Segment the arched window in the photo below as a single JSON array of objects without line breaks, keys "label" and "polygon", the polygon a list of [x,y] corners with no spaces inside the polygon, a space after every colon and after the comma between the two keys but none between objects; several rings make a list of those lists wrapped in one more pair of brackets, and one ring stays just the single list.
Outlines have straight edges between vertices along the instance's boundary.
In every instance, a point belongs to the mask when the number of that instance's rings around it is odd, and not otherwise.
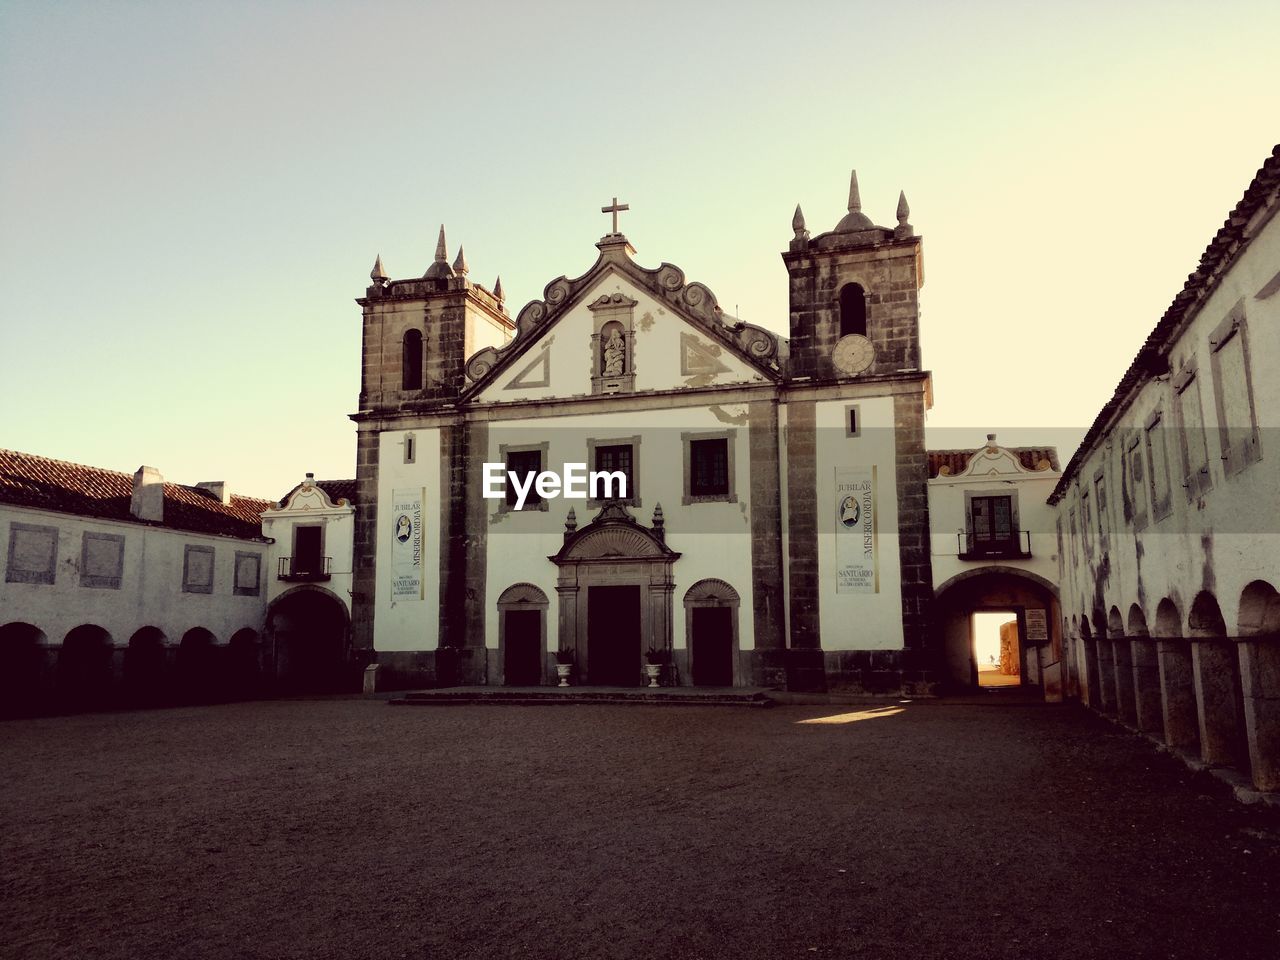
[{"label": "arched window", "polygon": [[423,362],[422,333],[416,329],[410,329],[404,334],[402,352],[402,390],[418,390],[422,388]]},{"label": "arched window", "polygon": [[867,308],[866,295],[862,286],[856,283],[850,283],[841,288],[839,300],[840,306],[840,337],[854,334],[867,336]]}]

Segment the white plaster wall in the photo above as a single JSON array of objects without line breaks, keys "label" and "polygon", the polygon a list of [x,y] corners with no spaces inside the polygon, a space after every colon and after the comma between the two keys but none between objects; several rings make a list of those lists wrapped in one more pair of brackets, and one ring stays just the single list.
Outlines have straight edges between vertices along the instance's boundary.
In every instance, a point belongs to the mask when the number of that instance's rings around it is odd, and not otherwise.
[{"label": "white plaster wall", "polygon": [[[58,646],[71,629],[87,623],[105,628],[116,647],[125,647],[133,633],[146,625],[160,629],[169,644],[177,645],[186,631],[199,627],[209,630],[221,645],[242,627],[263,632],[269,571],[267,543],[192,533],[119,521],[89,519],[67,514],[0,505],[0,623],[27,622],[44,631],[49,645]],[[54,584],[6,583],[10,526],[12,522],[54,527],[59,530]],[[125,536],[121,584],[119,589],[83,587],[80,582],[83,536],[86,531]],[[188,544],[214,547],[214,581],[211,595],[182,592],[184,548]],[[234,559],[237,551],[258,553],[262,559],[259,597],[233,595]]]},{"label": "white plaster wall", "polygon": [[330,557],[330,579],[316,584],[332,593],[342,601],[350,615],[353,574],[354,510],[350,505],[333,509],[313,507],[266,513],[263,517],[263,535],[274,540],[270,547],[269,561],[266,573],[268,585],[267,600],[269,604],[281,595],[299,585],[278,579],[279,559],[293,555],[294,527],[299,524],[323,526],[323,555]]},{"label": "white plaster wall", "polygon": [[[889,397],[848,397],[816,403],[819,581],[821,586],[820,613],[821,642],[823,650],[903,649],[901,587],[896,486],[896,462],[893,399]],[[878,536],[880,591],[875,595],[837,594],[835,590],[837,564],[835,540],[836,512],[835,474],[837,469],[863,469],[877,467]],[[845,437],[845,410],[851,403],[859,406],[862,426],[860,437]]]},{"label": "white plaster wall", "polygon": [[[379,436],[378,504],[386,506],[379,513],[376,537],[375,627],[374,650],[393,651],[435,650],[438,645],[439,621],[439,562],[441,538],[440,512],[441,497],[447,495],[441,488],[440,433],[438,429],[417,429],[408,431],[386,431]],[[387,517],[395,489],[425,487],[423,510],[425,538],[423,549],[424,600],[394,601],[390,597],[392,522]],[[415,435],[415,463],[404,464],[404,439],[407,432]]]},{"label": "white plaster wall", "polygon": [[[1197,359],[1205,421],[1211,427],[1208,442],[1211,488],[1201,497],[1190,499],[1182,485],[1181,451],[1170,428],[1171,515],[1136,532],[1124,519],[1120,483],[1120,458],[1125,448],[1124,430],[1142,430],[1153,409],[1163,408],[1166,425],[1172,428],[1175,393],[1170,379],[1147,382],[1109,430],[1107,439],[1091,452],[1058,509],[1066,528],[1069,509],[1075,509],[1079,526],[1080,490],[1086,482],[1091,490],[1096,469],[1104,467],[1108,481],[1111,535],[1109,576],[1098,577],[1078,538],[1074,551],[1068,545],[1062,597],[1066,619],[1090,615],[1100,598],[1104,613],[1115,605],[1127,622],[1130,604],[1138,603],[1154,633],[1156,609],[1164,596],[1177,602],[1185,632],[1190,607],[1198,591],[1210,585],[1230,633],[1236,630],[1241,592],[1249,582],[1261,578],[1280,588],[1280,436],[1280,378],[1273,375],[1280,358],[1280,293],[1261,298],[1256,295],[1276,277],[1280,264],[1280,218],[1273,218],[1253,239],[1173,345],[1173,370],[1188,356]],[[1255,407],[1262,444],[1262,458],[1231,477],[1226,473],[1218,438],[1211,430],[1218,424],[1209,336],[1241,299],[1244,303]]]},{"label": "white plaster wall", "polygon": [[[1059,579],[1059,562],[1056,529],[1057,511],[1046,502],[1061,474],[1047,471],[979,477],[937,477],[929,481],[928,490],[931,534],[931,558],[934,588],[938,588],[957,574],[993,564],[1028,571],[1056,584]],[[966,527],[965,492],[1003,496],[1016,491],[1020,530],[1030,531],[1031,559],[1002,559],[987,561],[961,560],[958,554],[959,544],[958,534],[963,534]]]},{"label": "white plaster wall", "polygon": [[[629,509],[641,524],[651,525],[654,506],[660,502],[665,513],[666,544],[683,555],[674,563],[673,638],[678,649],[685,645],[684,593],[699,580],[713,576],[731,584],[740,596],[739,627],[741,649],[752,649],[752,594],[750,540],[750,464],[746,404],[728,404],[718,408],[694,407],[639,411],[602,417],[576,416],[494,422],[489,429],[489,461],[500,462],[500,445],[548,442],[547,468],[560,472],[566,462],[588,462],[586,440],[640,436],[638,491],[642,505]],[[548,646],[557,645],[558,599],[555,588],[559,570],[548,558],[562,547],[566,515],[572,506],[581,530],[599,511],[587,507],[585,500],[550,499],[547,510],[503,511],[499,500],[490,501],[488,534],[486,606],[486,645],[495,651],[498,644],[497,599],[513,583],[528,582],[537,585],[548,596]],[[734,481],[737,502],[683,504],[683,432],[712,432],[735,428]]]},{"label": "white plaster wall", "polygon": [[[542,342],[527,351],[480,394],[480,402],[508,402],[519,400],[591,395],[591,374],[597,361],[590,348],[595,319],[588,305],[602,294],[620,292],[637,301],[633,314],[634,322],[636,390],[666,390],[693,385],[711,385],[765,381],[764,377],[716,341],[714,337],[691,324],[618,271],[610,270],[582,295],[578,303],[541,334]],[[694,334],[728,370],[724,372],[696,377],[682,375],[680,333]],[[539,354],[545,345],[550,352],[550,385],[545,387],[508,388]]]}]

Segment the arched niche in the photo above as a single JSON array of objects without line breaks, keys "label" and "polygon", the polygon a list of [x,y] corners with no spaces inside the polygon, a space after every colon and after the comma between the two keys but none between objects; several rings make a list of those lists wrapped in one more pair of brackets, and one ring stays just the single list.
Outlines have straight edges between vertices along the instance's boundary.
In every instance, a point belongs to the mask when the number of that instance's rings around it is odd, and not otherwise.
[{"label": "arched niche", "polygon": [[730,584],[717,578],[706,578],[695,583],[685,594],[683,600],[685,619],[685,647],[688,660],[687,673],[690,682],[696,686],[744,686],[740,662],[739,626],[740,596]]},{"label": "arched niche", "polygon": [[500,682],[509,686],[526,686],[539,685],[547,682],[547,615],[549,604],[546,594],[534,584],[523,582],[510,585],[497,599],[499,660],[502,672]]}]

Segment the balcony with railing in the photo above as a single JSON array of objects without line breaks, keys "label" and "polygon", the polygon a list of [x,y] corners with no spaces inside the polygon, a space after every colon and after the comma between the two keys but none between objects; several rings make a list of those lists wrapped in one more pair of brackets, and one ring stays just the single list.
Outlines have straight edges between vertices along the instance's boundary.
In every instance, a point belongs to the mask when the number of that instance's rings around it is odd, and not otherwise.
[{"label": "balcony with railing", "polygon": [[327,556],[319,557],[280,557],[278,564],[278,579],[287,582],[315,582],[328,581],[330,577],[330,570],[331,558]]},{"label": "balcony with railing", "polygon": [[979,535],[972,532],[962,532],[957,534],[959,559],[964,560],[1028,559],[1032,557],[1030,537],[1030,531],[1022,530],[1012,530],[1003,536]]}]

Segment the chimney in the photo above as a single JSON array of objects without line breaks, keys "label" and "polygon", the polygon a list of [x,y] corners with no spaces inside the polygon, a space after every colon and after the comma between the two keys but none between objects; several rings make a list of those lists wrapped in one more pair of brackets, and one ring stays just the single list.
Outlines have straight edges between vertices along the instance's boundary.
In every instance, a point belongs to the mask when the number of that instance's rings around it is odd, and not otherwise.
[{"label": "chimney", "polygon": [[203,481],[196,484],[196,488],[203,490],[209,493],[220,502],[225,505],[230,503],[231,495],[227,489],[227,485],[226,481]]},{"label": "chimney", "polygon": [[164,505],[163,478],[156,468],[143,465],[134,473],[130,509],[131,515],[140,520],[159,523],[163,522]]}]

